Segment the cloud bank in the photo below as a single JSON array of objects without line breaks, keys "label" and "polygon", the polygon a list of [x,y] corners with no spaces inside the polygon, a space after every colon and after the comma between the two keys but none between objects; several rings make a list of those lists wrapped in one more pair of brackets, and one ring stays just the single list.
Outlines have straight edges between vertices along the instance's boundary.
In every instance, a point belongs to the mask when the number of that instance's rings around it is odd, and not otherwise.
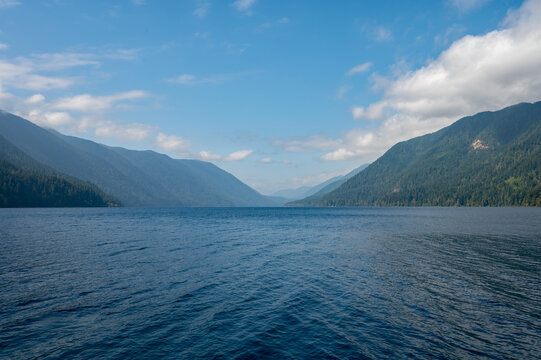
[{"label": "cloud bank", "polygon": [[[509,12],[500,29],[478,36],[467,35],[456,41],[437,58],[421,68],[385,82],[382,99],[365,107],[359,106],[352,109],[353,117],[362,122],[368,121],[378,126],[368,126],[372,130],[355,129],[348,132],[339,139],[320,138],[318,143],[325,144],[336,142],[338,146],[321,157],[324,160],[344,160],[354,158],[372,160],[395,143],[406,139],[435,131],[450,124],[462,117],[486,110],[495,110],[520,102],[533,102],[541,99],[541,78],[539,71],[541,67],[541,27],[538,22],[541,17],[541,0],[528,0],[518,9]],[[289,145],[295,147],[310,143],[312,139],[308,138]]]}]

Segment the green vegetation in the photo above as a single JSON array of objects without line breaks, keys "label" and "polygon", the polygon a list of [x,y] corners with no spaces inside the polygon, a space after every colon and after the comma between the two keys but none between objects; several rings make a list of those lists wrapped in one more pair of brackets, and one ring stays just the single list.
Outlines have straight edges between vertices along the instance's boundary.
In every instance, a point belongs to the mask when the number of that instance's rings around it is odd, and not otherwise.
[{"label": "green vegetation", "polygon": [[119,206],[120,202],[112,197],[105,194],[94,185],[66,175],[59,173],[47,166],[38,162],[24,153],[0,135],[0,207],[88,207]]},{"label": "green vegetation", "polygon": [[118,201],[102,193],[96,186],[58,175],[54,175],[45,173],[40,173],[20,168],[7,161],[0,159],[0,207],[96,207],[117,206],[121,205]]},{"label": "green vegetation", "polygon": [[398,143],[368,167],[335,190],[321,196],[314,196],[288,204],[298,206],[541,206],[541,101],[534,104],[520,104],[495,112],[486,112],[462,119],[438,132]]},{"label": "green vegetation", "polygon": [[[268,206],[277,205],[278,200],[263,196],[227,172],[208,162],[176,159],[151,151],[135,151],[117,147],[110,147],[80,138],[64,135],[52,130],[47,130],[15,115],[0,111],[0,134],[12,144],[17,150],[22,152],[33,160],[53,170],[96,185],[107,194],[112,194],[126,206]],[[11,161],[14,165],[21,166],[18,161]]]}]

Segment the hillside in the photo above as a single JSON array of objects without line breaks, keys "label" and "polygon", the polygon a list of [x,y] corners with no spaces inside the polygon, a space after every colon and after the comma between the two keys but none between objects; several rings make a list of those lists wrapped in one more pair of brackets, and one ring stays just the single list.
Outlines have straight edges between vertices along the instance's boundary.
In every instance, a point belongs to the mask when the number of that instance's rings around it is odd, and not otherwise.
[{"label": "hillside", "polygon": [[494,112],[485,112],[464,118],[437,132],[396,144],[382,156],[363,171],[346,182],[337,189],[322,196],[314,196],[288,204],[295,206],[541,206],[541,101],[533,104],[523,103]]},{"label": "hillside", "polygon": [[46,166],[35,161],[19,150],[0,135],[0,207],[92,207],[119,206],[120,202],[112,197],[105,194],[94,185],[58,173]]},{"label": "hillside", "polygon": [[8,113],[0,112],[0,133],[20,150],[38,162],[57,171],[97,185],[103,191],[116,197],[126,206],[270,206],[276,204],[275,200],[263,196],[230,174],[214,165],[203,161],[173,159],[165,155],[150,151],[136,151],[102,145],[85,139],[63,135],[55,131],[43,129],[24,119]]},{"label": "hillside", "polygon": [[368,164],[363,164],[346,174],[342,175],[336,176],[316,185],[312,186],[304,186],[294,189],[288,189],[277,191],[271,195],[285,198],[291,200],[295,200],[300,199],[314,195],[322,195],[331,191],[337,188],[342,184],[352,177],[357,174],[368,166]]}]

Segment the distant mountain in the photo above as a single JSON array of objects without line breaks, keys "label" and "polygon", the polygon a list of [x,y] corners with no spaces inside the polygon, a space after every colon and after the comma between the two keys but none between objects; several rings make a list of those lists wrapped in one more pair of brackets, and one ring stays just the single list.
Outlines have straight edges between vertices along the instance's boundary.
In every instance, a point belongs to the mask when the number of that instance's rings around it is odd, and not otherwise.
[{"label": "distant mountain", "polygon": [[494,112],[484,112],[464,118],[437,132],[396,144],[374,163],[330,193],[306,198],[289,204],[293,206],[541,206],[541,101],[533,104],[523,103]]},{"label": "distant mountain", "polygon": [[42,164],[35,161],[16,148],[0,135],[0,207],[94,207],[117,206],[121,205],[117,200],[105,194],[94,185],[58,173]]},{"label": "distant mountain", "polygon": [[291,200],[295,200],[300,199],[314,195],[322,195],[333,190],[337,188],[346,181],[350,178],[358,173],[368,166],[368,164],[363,164],[350,172],[344,175],[336,176],[314,186],[305,186],[294,189],[288,189],[277,191],[271,195]]},{"label": "distant mountain", "polygon": [[85,139],[63,135],[55,131],[43,129],[26,120],[12,114],[0,112],[0,133],[21,151],[38,162],[55,170],[97,185],[103,191],[116,197],[126,206],[272,206],[277,204],[277,200],[263,196],[227,172],[210,163],[201,161],[173,159],[165,155],[150,151],[136,151],[102,145]]}]

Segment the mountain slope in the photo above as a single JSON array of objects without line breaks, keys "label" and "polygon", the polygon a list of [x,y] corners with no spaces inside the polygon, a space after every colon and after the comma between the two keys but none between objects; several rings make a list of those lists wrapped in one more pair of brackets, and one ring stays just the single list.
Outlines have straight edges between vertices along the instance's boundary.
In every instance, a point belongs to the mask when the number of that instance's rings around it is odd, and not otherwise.
[{"label": "mountain slope", "polygon": [[344,175],[336,176],[321,183],[314,186],[305,186],[294,189],[289,189],[281,190],[272,194],[272,196],[277,196],[285,198],[291,200],[295,200],[300,199],[314,195],[322,195],[333,190],[337,188],[346,181],[361,171],[369,165],[367,164],[363,164],[350,172]]},{"label": "mountain slope", "polygon": [[322,187],[316,192],[311,195],[315,196],[321,196],[330,192],[338,188],[348,180],[359,173],[370,165],[368,164],[363,164],[345,175],[334,178],[334,181],[326,184]]},{"label": "mountain slope", "polygon": [[0,115],[0,133],[18,148],[39,162],[61,172],[95,184],[105,192],[114,195],[126,206],[264,206],[275,205],[274,201],[263,196],[240,181],[230,174],[209,163],[193,160],[179,160],[151,151],[136,151],[102,145],[84,139],[63,135],[57,132],[43,129],[26,120],[3,111]]},{"label": "mountain slope", "polygon": [[94,185],[58,173],[44,165],[35,161],[11,144],[0,135],[0,207],[88,207],[119,206],[120,204],[117,200],[105,194]]},{"label": "mountain slope", "polygon": [[512,106],[496,112],[485,112],[461,119],[440,131],[396,144],[374,163],[335,190],[322,196],[314,196],[289,204],[303,206],[387,206],[391,205],[406,206],[477,206],[541,205],[541,101],[533,104],[525,103]]}]

